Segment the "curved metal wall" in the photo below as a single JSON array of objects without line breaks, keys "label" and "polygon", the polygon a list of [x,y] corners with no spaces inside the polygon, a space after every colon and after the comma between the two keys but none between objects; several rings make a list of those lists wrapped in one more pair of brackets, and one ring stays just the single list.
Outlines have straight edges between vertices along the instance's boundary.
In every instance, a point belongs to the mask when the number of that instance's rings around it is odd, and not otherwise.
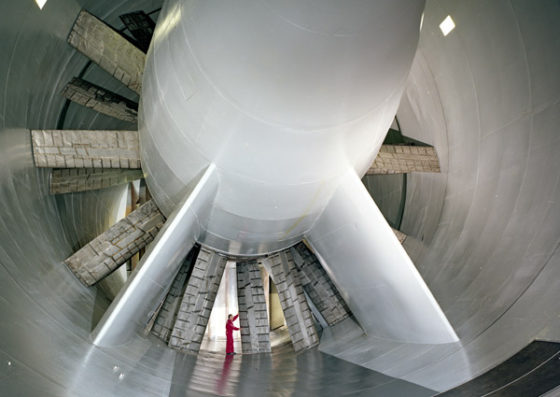
[{"label": "curved metal wall", "polygon": [[[335,349],[325,349],[373,368],[440,390],[459,384],[503,361],[535,338],[559,340],[560,258],[560,176],[558,172],[560,143],[558,128],[560,117],[560,29],[555,21],[560,15],[558,2],[502,1],[490,2],[428,1],[418,50],[397,116],[405,135],[435,145],[442,165],[442,174],[409,174],[405,210],[401,230],[409,235],[404,246],[461,339],[461,343],[445,347],[411,346],[370,339],[368,343],[357,338],[353,345],[365,344],[372,354],[363,359],[351,354],[347,340]],[[445,38],[438,27],[448,14],[455,20],[456,28]],[[380,208],[391,209],[387,194],[379,196]],[[394,364],[404,356],[414,359],[406,364]],[[384,189],[390,191],[392,185],[387,181]],[[375,181],[383,185],[382,177]]]},{"label": "curved metal wall", "polygon": [[[560,263],[559,158],[560,55],[559,6],[557,1],[446,1],[428,1],[419,48],[398,117],[405,134],[436,146],[442,165],[442,174],[409,175],[402,230],[409,235],[405,247],[463,341],[447,346],[406,345],[348,335],[325,339],[322,346],[354,362],[440,390],[454,386],[501,362],[534,338],[560,339]],[[88,395],[94,390],[116,395],[135,393],[156,394],[173,382],[174,354],[151,340],[138,339],[128,346],[108,352],[91,346],[87,336],[108,303],[96,291],[83,287],[61,263],[76,245],[102,230],[115,214],[114,202],[120,191],[68,196],[60,201],[47,194],[47,172],[33,168],[28,128],[55,128],[64,99],[58,94],[66,82],[79,73],[87,61],[66,44],[66,35],[82,6],[116,26],[118,13],[139,9],[156,9],[159,2],[130,3],[49,1],[42,12],[29,0],[1,5],[0,19],[3,35],[0,44],[0,197],[2,205],[0,216],[0,364],[3,388],[27,395]],[[68,128],[131,128],[71,105],[64,127]],[[92,69],[86,77],[99,84],[134,97],[110,78]],[[458,26],[446,37],[441,36],[437,25],[450,13]],[[77,230],[78,223],[90,224],[86,235],[70,238],[66,235]],[[360,359],[350,353],[358,345],[363,346]]]}]

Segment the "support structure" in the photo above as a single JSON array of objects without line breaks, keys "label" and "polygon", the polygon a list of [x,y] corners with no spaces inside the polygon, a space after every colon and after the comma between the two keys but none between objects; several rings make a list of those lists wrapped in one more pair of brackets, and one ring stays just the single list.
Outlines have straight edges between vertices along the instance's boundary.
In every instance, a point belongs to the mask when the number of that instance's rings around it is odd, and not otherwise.
[{"label": "support structure", "polygon": [[261,272],[255,260],[254,261],[237,262],[236,270],[237,274],[237,284],[238,300],[242,345],[242,350],[244,354],[270,352],[271,350],[270,338],[269,334],[270,330],[264,290],[261,276]]},{"label": "support structure", "polygon": [[199,253],[180,304],[176,319],[170,338],[168,345],[172,348],[182,351],[195,353],[199,351],[206,328],[214,303],[227,260],[226,258],[202,246]]},{"label": "support structure", "polygon": [[50,194],[60,194],[81,192],[101,189],[128,183],[135,180],[143,178],[143,174],[141,170],[137,169],[104,169],[82,168],[70,168],[66,169],[54,169],[51,174],[50,181]]},{"label": "support structure", "polygon": [[155,23],[144,11],[136,11],[119,16],[121,20],[127,28],[134,38],[137,46],[140,49],[145,53],[147,53],[155,28]]},{"label": "support structure", "polygon": [[87,286],[93,285],[125,263],[128,259],[154,239],[164,222],[164,218],[153,201],[149,201],[118,222],[79,250],[65,261],[66,264],[79,280]]},{"label": "support structure", "polygon": [[34,161],[37,167],[58,168],[115,168],[140,169],[140,164],[138,131],[83,130],[31,130]]},{"label": "support structure", "polygon": [[434,147],[430,146],[423,146],[407,144],[400,144],[396,145],[382,145],[378,154],[374,162],[366,174],[395,174],[415,172],[428,172],[439,173],[440,169],[438,157]]},{"label": "support structure", "polygon": [[61,94],[69,100],[85,107],[90,108],[100,113],[125,121],[133,123],[137,123],[138,104],[119,95],[80,78],[74,78],[66,85]]},{"label": "support structure", "polygon": [[271,275],[272,279],[278,290],[280,301],[288,328],[293,347],[296,352],[302,351],[318,344],[319,340],[313,321],[311,311],[307,303],[296,266],[289,249],[281,252],[271,255],[263,259],[263,263]]},{"label": "support structure", "polygon": [[132,90],[139,94],[141,93],[142,78],[146,56],[143,52],[110,27],[100,20],[86,11],[81,11],[76,21],[73,26],[67,42],[114,77],[122,82]]},{"label": "support structure", "polygon": [[170,337],[172,329],[173,329],[181,301],[185,292],[187,284],[187,277],[192,265],[196,258],[198,253],[198,249],[196,246],[186,257],[176,277],[171,286],[169,291],[161,305],[159,312],[156,314],[156,318],[152,329],[152,333],[167,343]]},{"label": "support structure", "polygon": [[296,245],[293,249],[295,251],[294,260],[300,272],[300,277],[303,288],[330,327],[345,319],[350,315],[350,311],[334,285],[318,260],[313,253],[312,254],[303,242]]}]

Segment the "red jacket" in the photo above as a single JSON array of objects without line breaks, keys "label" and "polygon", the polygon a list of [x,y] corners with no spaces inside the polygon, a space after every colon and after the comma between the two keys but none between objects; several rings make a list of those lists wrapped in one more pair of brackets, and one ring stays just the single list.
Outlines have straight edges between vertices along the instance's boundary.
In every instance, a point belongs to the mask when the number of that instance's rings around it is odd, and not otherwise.
[{"label": "red jacket", "polygon": [[229,319],[227,320],[226,325],[226,335],[228,338],[233,337],[233,331],[235,330],[239,330],[239,328],[235,327],[233,323],[238,317],[238,315],[235,315],[231,320]]}]

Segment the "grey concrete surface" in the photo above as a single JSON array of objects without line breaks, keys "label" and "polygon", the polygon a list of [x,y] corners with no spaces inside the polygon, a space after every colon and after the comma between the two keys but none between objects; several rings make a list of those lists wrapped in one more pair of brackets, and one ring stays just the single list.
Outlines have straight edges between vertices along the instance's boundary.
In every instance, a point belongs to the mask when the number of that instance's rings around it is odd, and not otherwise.
[{"label": "grey concrete surface", "polygon": [[[372,372],[312,351],[299,356],[284,352],[280,355],[245,357],[229,373],[240,377],[226,381],[231,393],[247,395],[265,389],[270,396],[281,390],[286,395],[340,394],[375,395],[370,389],[379,384],[392,388],[393,395],[429,395],[433,393],[408,381],[436,390],[446,390],[492,368],[535,338],[560,340],[560,214],[559,201],[560,121],[560,34],[558,23],[560,5],[555,0],[431,1],[427,3],[419,47],[398,114],[405,135],[435,145],[443,173],[409,175],[402,230],[409,236],[403,244],[460,337],[462,342],[444,346],[408,345],[366,336],[347,319],[322,337],[321,349],[380,372]],[[53,197],[48,194],[48,170],[34,169],[28,129],[136,129],[133,125],[70,103],[62,126],[57,124],[65,99],[59,94],[72,77],[79,75],[87,60],[68,46],[65,39],[82,6],[117,27],[119,14],[140,9],[151,10],[161,6],[159,1],[134,2],[49,0],[41,12],[33,2],[11,1],[2,3],[0,53],[0,239],[0,388],[12,395],[33,396],[163,396],[219,394],[211,383],[216,370],[228,373],[220,357],[203,355],[196,359],[172,351],[154,337],[134,339],[130,344],[114,348],[96,348],[88,336],[109,303],[99,290],[82,286],[61,261],[113,223],[122,187]],[[137,96],[94,65],[82,77],[136,102]],[[445,38],[437,25],[450,13],[458,26]],[[373,196],[382,210],[394,205],[390,194]],[[374,177],[380,191],[394,191],[379,177]]]}]

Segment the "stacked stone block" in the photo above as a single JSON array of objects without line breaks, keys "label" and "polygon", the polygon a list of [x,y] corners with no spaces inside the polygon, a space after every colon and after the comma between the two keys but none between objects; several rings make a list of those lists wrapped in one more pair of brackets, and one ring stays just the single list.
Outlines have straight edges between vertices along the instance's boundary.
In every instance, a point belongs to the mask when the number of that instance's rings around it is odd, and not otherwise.
[{"label": "stacked stone block", "polygon": [[149,201],[118,222],[79,250],[65,261],[70,270],[87,286],[91,286],[114,271],[123,264],[142,248],[154,239],[164,222],[164,218],[153,201]]},{"label": "stacked stone block", "polygon": [[239,315],[241,332],[242,346],[243,353],[255,353],[270,352],[271,350],[269,333],[270,329],[265,297],[260,269],[255,261],[237,262],[237,284]]},{"label": "stacked stone block", "polygon": [[392,229],[394,233],[398,239],[401,244],[406,240],[407,236],[406,234],[398,230],[393,228],[394,229]]},{"label": "stacked stone block", "polygon": [[73,26],[68,39],[69,44],[82,53],[114,77],[126,85],[132,90],[139,94],[141,93],[142,77],[146,58],[145,54],[122,36],[100,20],[86,11],[81,11],[76,21]]},{"label": "stacked stone block", "polygon": [[140,169],[139,139],[136,131],[82,130],[31,130],[34,160],[37,167],[60,168],[111,168]]},{"label": "stacked stone block", "polygon": [[294,350],[298,352],[316,345],[319,343],[318,337],[313,321],[312,315],[303,291],[298,271],[295,265],[292,255],[289,250],[286,250],[267,257],[263,260],[263,264],[267,267],[277,288],[284,315]]},{"label": "stacked stone block", "polygon": [[60,194],[80,192],[102,189],[114,186],[125,184],[135,180],[143,178],[142,170],[113,169],[71,168],[66,169],[54,169],[51,174],[50,181],[50,194]]},{"label": "stacked stone block", "polygon": [[137,116],[138,104],[110,91],[104,89],[87,81],[77,78],[73,78],[71,82],[62,90],[62,95],[68,99],[78,104],[92,109],[100,113],[125,121],[137,123]]},{"label": "stacked stone block", "polygon": [[296,245],[293,249],[295,253],[294,257],[296,265],[300,272],[300,278],[304,289],[315,306],[330,327],[345,319],[350,315],[350,311],[333,283],[314,254],[313,255],[303,242]]},{"label": "stacked stone block", "polygon": [[429,172],[440,173],[439,161],[434,147],[428,146],[419,146],[403,144],[401,145],[382,145],[378,154],[374,162],[367,173],[370,174],[395,174],[415,172]]},{"label": "stacked stone block", "polygon": [[226,258],[206,248],[202,247],[199,253],[186,287],[171,335],[168,345],[176,350],[195,353],[199,351],[201,344],[211,312],[225,267],[227,260]]},{"label": "stacked stone block", "polygon": [[152,333],[167,343],[169,340],[179,309],[180,304],[186,289],[187,281],[187,277],[191,267],[197,254],[198,251],[195,247],[186,257],[163,302],[155,320],[152,330]]}]

